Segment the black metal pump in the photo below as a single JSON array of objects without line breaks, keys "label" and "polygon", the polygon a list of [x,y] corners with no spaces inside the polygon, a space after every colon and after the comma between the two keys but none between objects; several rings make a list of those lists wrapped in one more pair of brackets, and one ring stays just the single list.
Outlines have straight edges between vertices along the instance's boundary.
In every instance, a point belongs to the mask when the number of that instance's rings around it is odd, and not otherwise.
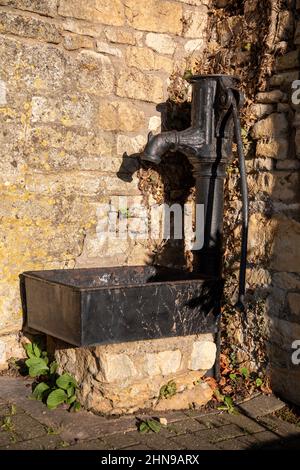
[{"label": "black metal pump", "polygon": [[225,75],[203,75],[201,76],[194,76],[189,80],[192,84],[192,104],[191,127],[183,131],[175,131],[163,132],[157,135],[149,133],[148,142],[140,158],[157,164],[161,162],[161,157],[167,150],[178,150],[187,156],[193,168],[193,172],[196,182],[196,204],[204,204],[205,217],[204,238],[203,248],[194,252],[194,270],[200,275],[206,276],[221,277],[222,273],[223,245],[223,221],[224,181],[226,174],[226,168],[232,156],[233,135],[237,144],[241,182],[242,206],[242,239],[239,280],[239,292],[237,306],[240,310],[244,310],[245,281],[247,254],[248,220],[248,196],[244,156],[238,110],[243,105],[243,95],[237,88],[238,79],[234,77]]}]

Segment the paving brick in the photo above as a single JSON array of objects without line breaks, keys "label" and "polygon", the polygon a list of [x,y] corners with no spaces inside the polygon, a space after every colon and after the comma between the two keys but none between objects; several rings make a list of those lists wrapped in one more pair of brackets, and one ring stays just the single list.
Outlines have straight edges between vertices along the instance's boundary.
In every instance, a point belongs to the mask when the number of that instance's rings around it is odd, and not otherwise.
[{"label": "paving brick", "polygon": [[234,424],[229,424],[221,427],[202,430],[198,432],[194,433],[194,436],[198,436],[199,438],[204,439],[209,442],[213,444],[220,442],[227,439],[232,439],[244,435],[246,432]]},{"label": "paving brick", "polygon": [[300,427],[282,420],[281,419],[274,416],[267,416],[260,419],[259,418],[259,423],[266,427],[271,431],[276,433],[279,436],[283,437],[287,437],[293,435],[296,437],[300,437]]},{"label": "paving brick", "polygon": [[197,419],[200,423],[204,425],[207,429],[224,426],[231,423],[230,422],[227,414],[221,414],[223,415],[217,414],[219,415],[209,415],[202,417],[199,416]]},{"label": "paving brick", "polygon": [[141,445],[145,445],[151,449],[158,450],[176,450],[179,448],[173,440],[164,438],[159,432],[159,434],[155,434],[151,433],[153,434],[148,434],[141,436]]},{"label": "paving brick", "polygon": [[140,442],[140,435],[136,430],[135,432],[121,433],[111,435],[107,435],[103,438],[107,445],[109,449],[121,449],[122,447],[126,447],[137,444]]},{"label": "paving brick", "polygon": [[12,444],[16,438],[15,438],[13,434],[9,432],[0,430],[0,449],[4,448],[8,445]]},{"label": "paving brick", "polygon": [[32,439],[46,434],[46,428],[36,420],[25,414],[20,414],[11,417],[11,422],[14,428],[14,431],[21,439],[26,440]]},{"label": "paving brick", "polygon": [[137,444],[139,445],[135,445],[133,446],[127,447],[121,450],[132,450],[130,451],[137,450],[152,450],[150,449],[146,446],[141,444]]},{"label": "paving brick", "polygon": [[195,434],[188,434],[190,435],[185,434],[185,435],[178,436],[174,438],[170,438],[174,443],[177,447],[178,449],[183,450],[187,449],[190,450],[215,450],[218,448],[200,436]]},{"label": "paving brick", "polygon": [[160,432],[166,437],[175,437],[176,435],[187,434],[185,433],[190,433],[201,430],[202,429],[206,429],[206,425],[202,423],[201,423],[195,419],[184,419],[184,420],[168,424],[167,428],[165,428]]},{"label": "paving brick", "polygon": [[109,448],[105,442],[100,440],[101,439],[93,439],[95,440],[83,441],[77,443],[77,444],[62,448],[61,450],[108,450]]},{"label": "paving brick", "polygon": [[252,434],[252,433],[261,432],[266,430],[264,426],[263,425],[258,423],[255,419],[239,414],[238,415],[228,414],[227,419],[229,422],[238,426],[244,431],[247,433]]},{"label": "paving brick", "polygon": [[239,405],[239,409],[247,415],[255,418],[259,416],[264,416],[274,412],[284,407],[285,403],[280,400],[273,395],[268,396],[264,395],[259,395],[259,396]]},{"label": "paving brick", "polygon": [[246,450],[252,447],[257,445],[259,441],[252,435],[245,435],[247,436],[242,436],[237,438],[225,440],[225,441],[218,442],[218,447],[222,450]]},{"label": "paving brick", "polygon": [[15,442],[17,443],[11,442],[3,447],[7,450],[51,450],[56,449],[61,447],[62,441],[60,436],[53,436],[45,435],[38,438],[23,441]]}]

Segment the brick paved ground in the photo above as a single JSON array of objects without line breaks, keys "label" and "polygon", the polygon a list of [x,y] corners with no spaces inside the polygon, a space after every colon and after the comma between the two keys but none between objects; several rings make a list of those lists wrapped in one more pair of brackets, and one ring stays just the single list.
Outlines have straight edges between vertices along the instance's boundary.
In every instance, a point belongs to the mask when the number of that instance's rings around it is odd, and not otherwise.
[{"label": "brick paved ground", "polygon": [[285,405],[274,397],[258,396],[240,406],[240,413],[236,415],[195,411],[160,413],[159,417],[166,416],[169,426],[158,433],[142,435],[136,429],[137,416],[126,416],[119,418],[106,418],[83,411],[73,414],[63,409],[49,410],[41,403],[28,398],[31,392],[30,381],[20,378],[3,377],[0,380],[0,449],[60,449],[64,450],[85,449],[111,449],[200,450],[220,450],[257,449],[261,448],[272,449],[300,449],[300,428],[279,419],[273,413]]}]

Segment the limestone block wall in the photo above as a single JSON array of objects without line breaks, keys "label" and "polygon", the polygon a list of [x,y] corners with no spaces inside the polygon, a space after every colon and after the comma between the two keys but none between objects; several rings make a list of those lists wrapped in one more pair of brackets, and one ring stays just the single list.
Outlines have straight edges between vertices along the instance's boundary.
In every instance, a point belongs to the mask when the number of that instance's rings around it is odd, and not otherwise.
[{"label": "limestone block wall", "polygon": [[[263,106],[269,106],[271,113],[258,123],[254,128],[254,132],[259,138],[257,152],[271,159],[274,163],[275,169],[268,185],[271,189],[271,195],[274,213],[270,225],[272,236],[270,242],[270,259],[271,287],[268,299],[268,353],[271,382],[273,389],[286,399],[299,405],[300,400],[300,276],[300,117],[299,90],[300,83],[294,82],[300,78],[300,1],[294,4],[293,16],[290,25],[293,33],[292,44],[288,52],[277,58],[275,74],[270,78],[270,93],[260,94],[259,99]],[[266,133],[271,133],[274,138],[266,140]]]},{"label": "limestone block wall", "polygon": [[[216,356],[216,348],[213,335],[209,334],[151,340],[82,348],[73,348],[58,340],[48,337],[48,350],[53,352],[61,371],[68,372],[75,376],[79,384],[78,397],[83,406],[90,410],[107,414],[132,413],[140,409],[154,409],[158,411],[176,409],[185,409],[197,407],[207,403],[213,395],[213,390],[202,378],[206,371],[213,366]],[[166,386],[170,388],[166,395],[162,392]]]},{"label": "limestone block wall", "polygon": [[[200,52],[205,44],[209,0],[0,0],[0,154],[0,190],[1,194],[0,259],[1,272],[0,293],[0,364],[4,365],[8,356],[18,355],[14,339],[22,323],[18,276],[23,270],[137,264],[147,263],[147,245],[140,240],[101,240],[97,237],[98,213],[99,205],[110,202],[112,197],[127,196],[138,204],[142,201],[137,176],[129,183],[121,181],[116,175],[125,151],[129,155],[140,150],[145,143],[148,130],[160,130],[160,115],[155,106],[168,98],[168,81],[174,69],[184,71],[187,57]],[[137,214],[135,223],[141,223]]]}]

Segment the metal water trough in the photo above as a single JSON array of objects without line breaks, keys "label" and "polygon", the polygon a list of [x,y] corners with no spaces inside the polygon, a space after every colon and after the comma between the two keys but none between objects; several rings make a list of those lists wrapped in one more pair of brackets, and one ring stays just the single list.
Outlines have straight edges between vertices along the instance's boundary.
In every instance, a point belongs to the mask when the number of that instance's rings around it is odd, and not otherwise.
[{"label": "metal water trough", "polygon": [[135,267],[125,267],[38,271],[26,272],[22,275],[26,294],[27,326],[77,346],[85,346],[186,335],[211,332],[216,333],[218,329],[222,283],[220,279],[198,278],[187,272],[152,266],[139,266]]}]

